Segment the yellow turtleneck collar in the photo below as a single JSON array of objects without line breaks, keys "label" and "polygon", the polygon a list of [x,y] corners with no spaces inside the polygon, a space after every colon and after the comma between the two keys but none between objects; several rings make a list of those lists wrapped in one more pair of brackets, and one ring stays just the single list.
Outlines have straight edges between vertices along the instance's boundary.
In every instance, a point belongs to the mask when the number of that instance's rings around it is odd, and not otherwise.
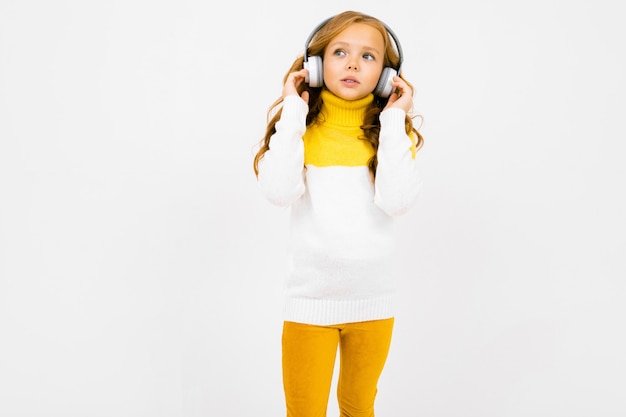
[{"label": "yellow turtleneck collar", "polygon": [[361,99],[349,101],[338,97],[326,90],[322,90],[321,95],[323,102],[319,123],[314,123],[308,126],[303,137],[305,164],[319,167],[338,166],[367,166],[368,162],[375,152],[370,143],[362,139],[363,133],[361,128],[366,110],[373,100],[373,93]]},{"label": "yellow turtleneck collar", "polygon": [[353,100],[345,100],[325,89],[321,91],[321,96],[323,103],[321,111],[322,116],[321,121],[324,123],[348,127],[361,126],[363,123],[365,113],[368,107],[373,101],[374,95],[370,94],[361,99]]}]

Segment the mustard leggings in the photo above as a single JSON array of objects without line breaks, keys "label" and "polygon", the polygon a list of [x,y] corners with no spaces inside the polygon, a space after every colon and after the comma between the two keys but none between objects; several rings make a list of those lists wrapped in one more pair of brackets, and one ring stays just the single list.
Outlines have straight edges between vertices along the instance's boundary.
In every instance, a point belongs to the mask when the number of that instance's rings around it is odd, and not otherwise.
[{"label": "mustard leggings", "polygon": [[388,319],[328,326],[316,326],[291,322],[284,322],[282,340],[283,380],[287,410],[287,417],[325,417],[327,409],[337,349],[340,346],[340,369],[337,387],[337,397],[341,417],[374,417],[374,403],[377,392],[377,384],[387,358],[390,345],[394,319]]}]

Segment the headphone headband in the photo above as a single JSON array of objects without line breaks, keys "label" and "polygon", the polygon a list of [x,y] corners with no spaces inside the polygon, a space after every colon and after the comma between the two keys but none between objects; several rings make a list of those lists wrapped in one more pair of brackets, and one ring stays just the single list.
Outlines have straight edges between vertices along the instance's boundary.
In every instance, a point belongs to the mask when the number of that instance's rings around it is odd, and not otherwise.
[{"label": "headphone headband", "polygon": [[[397,70],[399,71],[401,66],[403,62],[403,54],[402,50],[401,45],[397,37],[391,28],[383,22],[377,19],[385,28],[389,35],[392,39],[395,45],[396,49],[398,53],[399,61]],[[308,54],[308,50],[310,42],[320,29],[324,26],[331,20],[336,16],[331,17],[326,19],[320,23],[315,27],[307,38],[305,43],[304,52],[304,62],[308,62],[309,55]]]}]

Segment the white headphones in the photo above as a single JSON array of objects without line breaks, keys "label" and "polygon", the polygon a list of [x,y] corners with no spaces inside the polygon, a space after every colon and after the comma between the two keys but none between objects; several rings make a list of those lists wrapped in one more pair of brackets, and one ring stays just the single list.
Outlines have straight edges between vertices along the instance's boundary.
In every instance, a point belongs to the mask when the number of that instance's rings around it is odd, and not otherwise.
[{"label": "white headphones", "polygon": [[[308,37],[305,43],[304,54],[304,60],[303,65],[308,71],[304,81],[311,87],[319,87],[323,86],[323,68],[322,57],[318,56],[308,56],[308,50],[311,40],[320,29],[334,17],[331,17],[319,24],[311,33]],[[383,23],[389,35],[394,41],[399,57],[399,61],[398,68],[386,67],[383,70],[373,93],[381,97],[386,98],[391,95],[393,88],[391,84],[394,76],[398,75],[403,60],[403,56],[401,46],[395,34],[387,25]]]}]

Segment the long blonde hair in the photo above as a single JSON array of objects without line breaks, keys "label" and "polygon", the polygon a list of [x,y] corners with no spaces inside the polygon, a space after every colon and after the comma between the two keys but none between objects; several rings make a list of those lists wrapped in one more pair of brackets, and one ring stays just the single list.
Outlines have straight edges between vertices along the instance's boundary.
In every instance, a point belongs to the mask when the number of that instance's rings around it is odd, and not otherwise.
[{"label": "long blonde hair", "polygon": [[[397,68],[400,63],[400,58],[394,46],[384,23],[374,17],[353,11],[346,11],[335,16],[322,26],[313,37],[308,46],[308,56],[323,56],[330,41],[349,26],[356,23],[362,23],[370,25],[381,33],[383,37],[385,50],[383,66]],[[380,126],[379,115],[388,102],[388,98],[376,96],[366,112],[363,123],[361,127],[364,133],[361,139],[370,143],[374,150],[378,149]],[[265,134],[253,162],[254,173],[258,176],[258,165],[263,156],[269,149],[269,143],[271,138],[276,131],[275,126],[281,118],[283,97],[279,97],[269,108],[267,114],[267,125]],[[296,90],[300,96],[304,91],[309,91],[309,111],[306,118],[306,127],[317,121],[322,105],[321,92],[324,87],[318,87],[314,88],[305,83],[301,83]],[[405,121],[406,133],[412,135],[416,138],[416,151],[422,147],[424,141],[422,136],[414,125],[411,117],[407,115]],[[283,79],[284,84],[291,73],[303,69],[304,56],[302,55],[295,60]],[[368,164],[371,175],[375,177],[377,165],[377,157],[375,153]],[[399,76],[413,89],[411,85],[400,72]]]}]

